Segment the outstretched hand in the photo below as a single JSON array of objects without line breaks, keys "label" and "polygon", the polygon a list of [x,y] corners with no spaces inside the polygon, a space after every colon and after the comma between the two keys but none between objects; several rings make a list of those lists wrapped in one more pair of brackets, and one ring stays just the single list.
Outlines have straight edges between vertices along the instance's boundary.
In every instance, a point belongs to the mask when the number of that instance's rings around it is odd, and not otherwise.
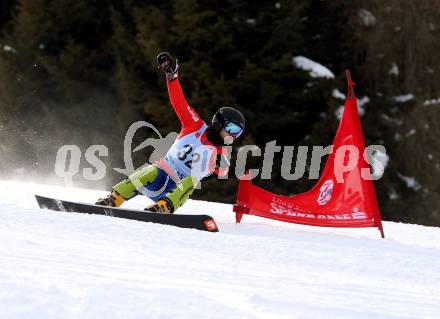
[{"label": "outstretched hand", "polygon": [[169,53],[165,52],[162,52],[157,55],[158,68],[162,69],[162,70],[165,74],[168,81],[171,81],[178,78],[178,64],[177,59],[175,62]]}]

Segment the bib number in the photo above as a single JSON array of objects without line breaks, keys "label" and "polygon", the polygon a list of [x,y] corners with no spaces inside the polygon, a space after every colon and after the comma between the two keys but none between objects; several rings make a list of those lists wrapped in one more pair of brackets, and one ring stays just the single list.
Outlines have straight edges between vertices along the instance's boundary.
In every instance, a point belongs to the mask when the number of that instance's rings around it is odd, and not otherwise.
[{"label": "bib number", "polygon": [[190,169],[192,168],[192,164],[193,162],[195,163],[199,161],[200,159],[200,155],[197,153],[194,154],[192,145],[186,144],[183,149],[178,152],[177,156],[179,160],[183,161],[186,166]]}]

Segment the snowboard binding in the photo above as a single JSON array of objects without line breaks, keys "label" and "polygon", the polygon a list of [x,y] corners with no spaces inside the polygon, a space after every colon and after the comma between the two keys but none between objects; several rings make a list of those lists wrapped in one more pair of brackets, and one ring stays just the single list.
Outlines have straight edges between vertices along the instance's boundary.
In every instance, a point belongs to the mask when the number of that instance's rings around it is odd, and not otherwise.
[{"label": "snowboard binding", "polygon": [[101,198],[95,203],[95,205],[111,207],[120,207],[125,200],[119,193],[113,190],[107,197]]},{"label": "snowboard binding", "polygon": [[160,199],[162,200],[159,200],[153,205],[148,206],[145,210],[150,212],[164,214],[172,214],[173,212],[173,208],[170,202],[164,199]]}]

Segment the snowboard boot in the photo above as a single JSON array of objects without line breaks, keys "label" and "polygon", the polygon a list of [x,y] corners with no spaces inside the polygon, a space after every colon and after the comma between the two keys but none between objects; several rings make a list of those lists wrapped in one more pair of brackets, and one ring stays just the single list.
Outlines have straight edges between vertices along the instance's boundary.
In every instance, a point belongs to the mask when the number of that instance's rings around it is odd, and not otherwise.
[{"label": "snowboard boot", "polygon": [[178,75],[178,60],[174,61],[169,53],[165,52],[160,52],[157,57],[158,67],[162,69],[165,74],[168,81],[171,81],[177,79]]},{"label": "snowboard boot", "polygon": [[108,197],[98,199],[98,201],[94,204],[97,205],[111,207],[120,207],[125,200],[119,193],[114,190],[113,189],[112,193],[107,196]]},{"label": "snowboard boot", "polygon": [[153,205],[148,206],[145,210],[148,211],[155,213],[166,214],[172,214],[174,210],[170,202],[164,199],[160,199]]},{"label": "snowboard boot", "polygon": [[157,201],[156,204],[148,206],[145,210],[157,213],[170,214],[176,211],[179,207],[183,205],[192,193],[197,183],[197,179],[191,176],[187,176],[179,183],[175,189],[170,192],[166,194],[165,198],[163,198]]}]

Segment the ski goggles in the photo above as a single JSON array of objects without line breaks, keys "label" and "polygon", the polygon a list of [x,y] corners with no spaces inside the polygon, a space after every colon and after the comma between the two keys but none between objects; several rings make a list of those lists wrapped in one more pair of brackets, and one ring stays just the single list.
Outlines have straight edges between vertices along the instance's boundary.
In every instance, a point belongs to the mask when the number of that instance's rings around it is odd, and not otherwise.
[{"label": "ski goggles", "polygon": [[229,134],[235,138],[237,138],[243,133],[244,129],[241,127],[231,122],[229,122],[224,126],[224,130]]}]

